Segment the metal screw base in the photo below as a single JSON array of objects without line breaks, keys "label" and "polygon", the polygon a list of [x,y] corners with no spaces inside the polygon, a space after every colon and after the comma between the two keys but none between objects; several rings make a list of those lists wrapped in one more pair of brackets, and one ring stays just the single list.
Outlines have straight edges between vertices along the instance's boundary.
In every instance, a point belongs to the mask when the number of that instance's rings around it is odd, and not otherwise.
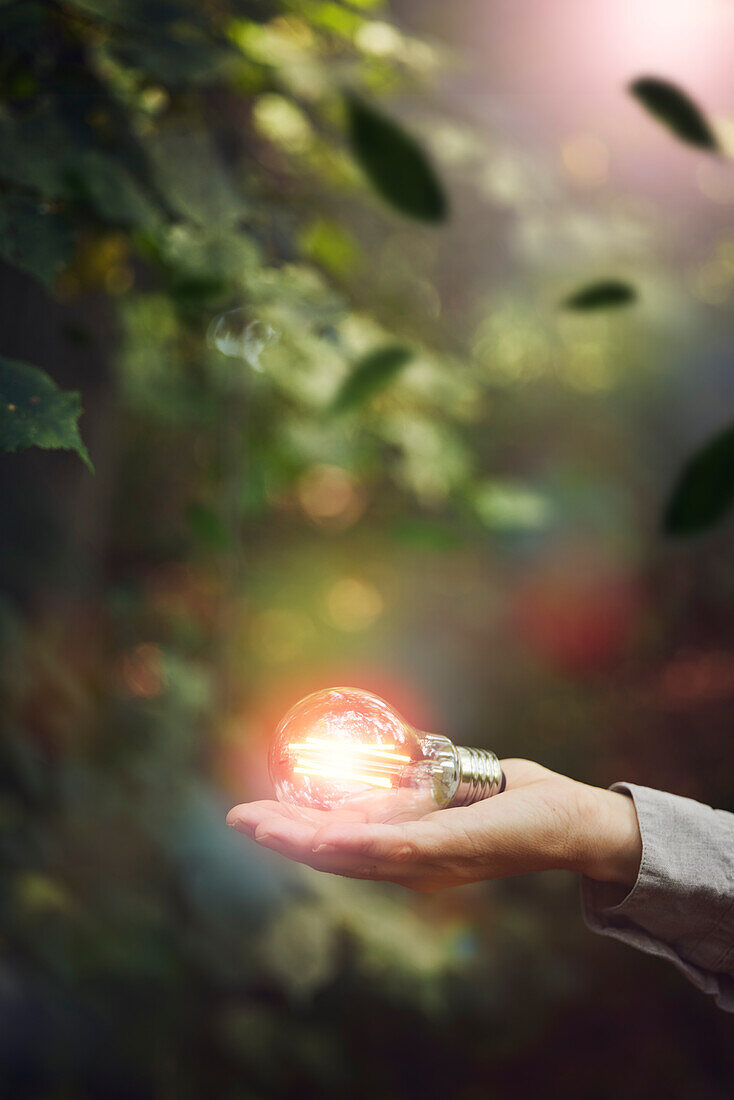
[{"label": "metal screw base", "polygon": [[457,747],[460,769],[459,783],[455,794],[450,803],[450,807],[466,806],[500,793],[505,787],[505,778],[496,755],[492,751],[468,747]]}]

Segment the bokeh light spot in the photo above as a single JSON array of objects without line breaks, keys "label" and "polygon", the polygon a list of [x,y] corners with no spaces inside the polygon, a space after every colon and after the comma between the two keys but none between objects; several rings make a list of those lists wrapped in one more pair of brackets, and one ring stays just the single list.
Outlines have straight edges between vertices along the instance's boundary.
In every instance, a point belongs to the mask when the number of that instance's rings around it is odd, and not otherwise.
[{"label": "bokeh light spot", "polygon": [[374,56],[389,57],[400,53],[403,43],[403,37],[395,27],[382,21],[373,21],[364,23],[355,34],[355,42],[359,49]]},{"label": "bokeh light spot", "polygon": [[692,294],[698,299],[708,305],[722,305],[727,301],[730,295],[734,273],[726,262],[714,259],[697,266],[688,278],[688,284]]},{"label": "bokeh light spot", "polygon": [[723,205],[734,203],[734,173],[730,165],[710,159],[698,164],[696,168],[696,182],[699,189],[704,196],[713,202]]},{"label": "bokeh light spot", "polygon": [[591,393],[611,389],[614,383],[614,376],[609,358],[604,347],[597,343],[583,342],[571,347],[559,365],[559,372],[564,382],[570,387],[581,392]]},{"label": "bokeh light spot", "polygon": [[134,282],[134,273],[132,267],[127,264],[115,264],[106,271],[104,278],[105,287],[110,294],[115,295],[120,295],[126,293],[132,286]]},{"label": "bokeh light spot", "polygon": [[319,465],[311,468],[302,475],[297,488],[298,499],[303,511],[312,522],[321,526],[330,526],[342,529],[351,525],[362,515],[365,505],[364,494],[360,486],[349,472],[341,468],[327,465]]},{"label": "bokeh light spot", "polygon": [[568,139],[561,147],[561,161],[566,175],[574,184],[585,187],[594,187],[602,185],[607,181],[609,172],[609,152],[605,144],[594,135],[582,134]]},{"label": "bokeh light spot", "polygon": [[481,521],[490,528],[513,530],[538,530],[547,526],[553,516],[550,502],[538,492],[520,483],[509,480],[498,480],[479,487],[474,502],[476,511]]},{"label": "bokeh light spot", "polygon": [[313,134],[311,126],[305,114],[295,104],[285,97],[274,93],[267,93],[258,98],[253,110],[253,121],[257,129],[266,137],[287,151],[294,154],[303,154],[309,150],[313,142]]},{"label": "bokeh light spot", "polygon": [[659,692],[662,702],[673,709],[721,699],[725,700],[734,695],[734,661],[731,653],[723,651],[699,652],[683,652],[672,659],[661,672],[659,683]]},{"label": "bokeh light spot", "polygon": [[342,578],[329,589],[326,600],[330,619],[337,628],[346,632],[359,632],[370,627],[383,611],[383,600],[378,590],[370,584],[355,578]]}]

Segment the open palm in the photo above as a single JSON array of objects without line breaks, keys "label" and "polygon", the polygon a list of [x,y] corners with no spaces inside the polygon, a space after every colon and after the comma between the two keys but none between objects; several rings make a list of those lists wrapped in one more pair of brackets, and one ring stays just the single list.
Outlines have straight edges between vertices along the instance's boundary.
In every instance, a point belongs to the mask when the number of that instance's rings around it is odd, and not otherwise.
[{"label": "open palm", "polygon": [[639,832],[632,803],[624,796],[585,785],[526,760],[506,760],[501,763],[508,781],[505,792],[467,807],[434,811],[419,819],[398,824],[367,822],[365,814],[352,811],[317,811],[266,800],[240,805],[229,811],[228,824],[268,848],[315,869],[344,876],[393,882],[419,891],[433,891],[472,882],[556,868],[581,871],[608,881],[633,882],[639,862]]}]

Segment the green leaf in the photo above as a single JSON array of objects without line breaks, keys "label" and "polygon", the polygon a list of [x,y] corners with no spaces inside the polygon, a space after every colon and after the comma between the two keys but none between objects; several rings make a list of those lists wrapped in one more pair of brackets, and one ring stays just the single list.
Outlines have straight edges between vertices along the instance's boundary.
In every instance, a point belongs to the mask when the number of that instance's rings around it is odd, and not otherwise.
[{"label": "green leaf", "polygon": [[366,403],[385,387],[413,356],[412,349],[399,345],[389,345],[368,353],[359,360],[339,391],[333,405],[333,412],[346,412]]},{"label": "green leaf", "polygon": [[0,197],[0,254],[7,262],[36,277],[50,289],[57,274],[71,259],[74,251],[75,239],[70,225],[61,217],[50,211],[47,205],[16,194],[5,194]]},{"label": "green leaf", "polygon": [[192,20],[198,18],[197,6],[183,0],[179,3],[174,0],[70,0],[70,6],[80,10],[90,17],[149,34],[161,33],[166,26],[184,20]]},{"label": "green leaf", "polygon": [[699,108],[684,91],[668,81],[652,77],[645,77],[636,80],[629,87],[631,94],[659,121],[683,141],[689,144],[712,151],[719,151],[719,144],[713,131],[704,115]]},{"label": "green leaf", "polygon": [[615,308],[628,305],[637,300],[637,293],[634,287],[627,283],[619,280],[609,279],[587,285],[566,298],[562,304],[564,308],[579,311],[591,311],[601,309]]},{"label": "green leaf", "polygon": [[173,28],[168,28],[160,38],[153,36],[147,38],[128,36],[123,37],[112,43],[111,52],[117,61],[124,65],[141,71],[149,78],[169,88],[182,88],[191,90],[191,86],[214,82],[221,76],[224,66],[235,58],[236,54],[226,45],[220,45],[196,30],[193,26],[188,24]]},{"label": "green leaf", "polygon": [[76,451],[89,469],[94,470],[88,453],[79,433],[77,421],[82,411],[79,393],[60,390],[47,374],[35,367],[0,357],[0,451],[13,452],[34,446],[49,449],[66,449]]},{"label": "green leaf", "polygon": [[692,535],[703,530],[719,520],[734,502],[734,423],[717,435],[693,455],[680,474],[664,514],[663,527],[666,533],[678,536]]},{"label": "green leaf", "polygon": [[180,304],[190,306],[210,306],[224,301],[231,293],[231,287],[228,281],[217,275],[193,274],[174,272],[171,278],[170,288],[172,297]]},{"label": "green leaf", "polygon": [[33,190],[49,200],[70,199],[87,203],[99,217],[115,224],[150,227],[159,215],[170,216],[166,200],[148,180],[148,168],[143,155],[135,142],[124,142],[122,133],[115,150],[106,152],[99,148],[94,135],[77,126],[63,112],[47,107],[42,107],[20,120],[8,114],[0,118],[0,178]]},{"label": "green leaf", "polygon": [[437,223],[445,220],[448,212],[448,204],[441,184],[427,156],[419,144],[398,125],[353,94],[346,94],[346,101],[349,138],[353,154],[377,192],[390,204],[402,213],[422,221]]},{"label": "green leaf", "polygon": [[149,228],[157,224],[160,219],[156,208],[135,180],[121,164],[108,155],[93,150],[81,151],[74,160],[70,161],[64,172],[65,189],[67,196],[87,202],[99,217],[113,224],[132,227]]},{"label": "green leaf", "polygon": [[38,191],[42,196],[53,199],[63,198],[66,194],[65,178],[70,149],[77,151],[75,144],[57,113],[47,109],[39,109],[23,118],[22,123],[9,113],[0,115],[0,178]]}]

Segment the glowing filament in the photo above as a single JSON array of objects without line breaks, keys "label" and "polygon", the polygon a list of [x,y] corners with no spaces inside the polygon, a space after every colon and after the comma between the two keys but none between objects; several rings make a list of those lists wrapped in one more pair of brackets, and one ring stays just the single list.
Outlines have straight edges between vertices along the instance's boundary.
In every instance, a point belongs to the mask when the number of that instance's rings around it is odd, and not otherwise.
[{"label": "glowing filament", "polygon": [[292,743],[289,747],[295,758],[293,772],[311,777],[320,777],[364,783],[374,787],[390,788],[399,776],[405,764],[410,763],[411,757],[397,753],[395,746],[388,743],[364,744],[349,742],[338,743],[308,736],[303,743]]}]

